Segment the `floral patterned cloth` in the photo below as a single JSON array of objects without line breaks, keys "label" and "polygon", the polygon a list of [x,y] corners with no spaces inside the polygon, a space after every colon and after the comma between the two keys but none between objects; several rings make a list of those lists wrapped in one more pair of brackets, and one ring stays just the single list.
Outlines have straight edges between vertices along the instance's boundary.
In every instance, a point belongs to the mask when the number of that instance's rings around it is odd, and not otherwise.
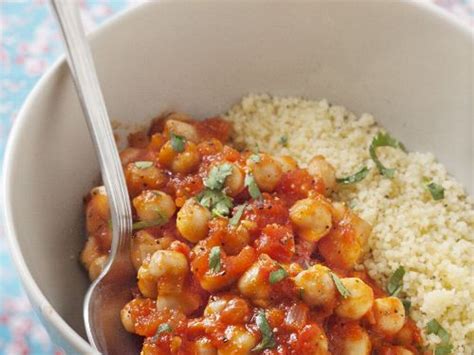
[{"label": "floral patterned cloth", "polygon": [[[24,100],[40,77],[63,51],[57,27],[52,17],[45,0],[0,0],[0,161],[2,160],[7,136],[11,126]],[[21,286],[9,254],[2,226],[0,224],[0,354],[57,354],[62,353],[50,341],[46,333],[34,314]],[[110,16],[129,7],[138,4],[144,0],[81,0],[80,3],[83,20],[86,30],[90,31]],[[455,14],[462,21],[474,26],[474,0],[433,0],[436,4]]]}]

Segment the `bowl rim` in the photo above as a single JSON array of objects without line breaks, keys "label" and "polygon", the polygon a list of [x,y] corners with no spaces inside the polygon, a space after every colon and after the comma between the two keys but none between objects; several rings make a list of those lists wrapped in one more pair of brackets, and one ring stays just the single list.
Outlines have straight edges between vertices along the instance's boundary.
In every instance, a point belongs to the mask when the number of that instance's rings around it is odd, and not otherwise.
[{"label": "bowl rim", "polygon": [[[45,320],[64,338],[65,342],[70,344],[72,348],[81,353],[97,353],[95,349],[68,324],[51,305],[32,276],[23,257],[18,241],[14,220],[11,212],[13,203],[11,193],[14,183],[11,173],[15,160],[15,155],[19,152],[18,141],[19,134],[26,128],[28,122],[27,117],[34,107],[38,96],[44,87],[65,63],[65,56],[61,55],[50,67],[37,82],[23,104],[11,128],[6,146],[3,165],[2,201],[4,209],[5,232],[13,262],[19,275],[23,287],[36,313]],[[458,31],[470,36],[474,46],[474,30],[450,13],[431,3],[420,0],[401,0],[407,6],[414,6],[421,12],[425,12],[427,16],[433,16],[449,24]],[[111,30],[129,17],[135,16],[157,3],[146,2],[123,10],[105,21],[87,36],[90,41],[106,32]],[[169,3],[170,1],[162,0],[158,3]],[[239,0],[227,0],[232,3]],[[268,0],[257,0],[261,2],[268,2]],[[193,2],[188,0],[184,2]]]}]

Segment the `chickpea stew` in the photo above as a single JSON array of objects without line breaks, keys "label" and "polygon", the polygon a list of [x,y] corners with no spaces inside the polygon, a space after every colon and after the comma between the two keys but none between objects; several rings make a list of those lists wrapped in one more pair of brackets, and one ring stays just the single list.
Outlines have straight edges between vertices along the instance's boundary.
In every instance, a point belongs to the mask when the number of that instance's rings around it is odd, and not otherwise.
[{"label": "chickpea stew", "polygon": [[[320,155],[314,157],[307,168],[300,168],[292,156],[275,156],[257,151],[239,151],[227,144],[231,129],[230,123],[218,118],[195,121],[182,113],[172,113],[153,122],[148,132],[137,132],[129,136],[129,147],[120,153],[134,210],[134,233],[131,240],[131,259],[137,271],[137,287],[131,291],[131,300],[121,311],[122,323],[126,330],[144,338],[142,354],[329,354],[423,354],[421,333],[409,317],[401,299],[387,293],[368,276],[361,265],[372,227],[342,203],[330,201],[329,195],[337,186],[335,169]],[[107,258],[111,237],[107,196],[103,187],[95,187],[86,200],[86,223],[88,238],[80,257],[92,280],[98,276]]]}]

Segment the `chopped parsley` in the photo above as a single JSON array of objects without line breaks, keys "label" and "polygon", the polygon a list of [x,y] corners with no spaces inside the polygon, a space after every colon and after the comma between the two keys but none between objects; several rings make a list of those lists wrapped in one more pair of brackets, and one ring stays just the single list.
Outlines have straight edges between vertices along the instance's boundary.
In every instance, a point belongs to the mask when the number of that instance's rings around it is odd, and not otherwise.
[{"label": "chopped parsley", "polygon": [[440,185],[435,183],[430,179],[425,177],[424,179],[423,177],[423,182],[426,188],[430,193],[433,199],[436,200],[440,200],[444,198],[444,188]]},{"label": "chopped parsley", "polygon": [[261,157],[257,154],[253,154],[251,155],[250,155],[248,159],[253,162],[255,163],[259,163],[261,161]]},{"label": "chopped parsley", "polygon": [[184,151],[185,147],[186,138],[183,136],[177,135],[173,133],[171,133],[171,135],[170,139],[171,145],[174,151],[180,153]]},{"label": "chopped parsley", "polygon": [[159,213],[159,217],[153,220],[149,221],[141,221],[133,223],[132,226],[133,230],[138,230],[146,228],[153,227],[161,226],[167,223],[169,221],[168,220],[163,214]]},{"label": "chopped parsley", "polygon": [[387,291],[390,296],[397,296],[400,291],[401,291],[403,284],[403,278],[405,274],[405,270],[403,266],[399,266],[389,279],[387,287]]},{"label": "chopped parsley", "polygon": [[274,338],[274,335],[263,310],[257,314],[256,319],[256,324],[260,331],[262,336],[262,340],[251,350],[253,351],[262,351],[266,349],[270,349],[276,347],[276,342]]},{"label": "chopped parsley", "polygon": [[376,154],[376,148],[386,146],[403,150],[401,151],[406,151],[404,145],[400,142],[386,133],[379,132],[373,139],[369,148],[369,152],[372,159],[376,165],[380,173],[384,176],[388,178],[393,178],[395,173],[395,169],[385,167],[378,158]]},{"label": "chopped parsley", "polygon": [[249,204],[245,203],[236,207],[235,213],[229,221],[229,224],[234,226],[238,224],[243,214],[244,210],[247,206]]},{"label": "chopped parsley", "polygon": [[257,199],[261,198],[262,195],[260,190],[257,184],[256,183],[254,176],[250,173],[248,173],[245,178],[244,184],[248,189],[249,193],[252,198]]},{"label": "chopped parsley", "polygon": [[196,198],[199,203],[210,210],[213,216],[218,216],[222,217],[224,216],[228,216],[233,205],[231,198],[227,196],[224,192],[208,189],[203,190]]},{"label": "chopped parsley", "polygon": [[232,174],[232,170],[233,168],[231,163],[225,163],[220,165],[212,167],[206,179],[204,179],[204,185],[210,189],[215,190],[220,190],[223,188],[226,178]]},{"label": "chopped parsley", "polygon": [[151,161],[137,161],[135,162],[134,163],[135,167],[139,169],[145,169],[149,168],[153,166],[153,162]]},{"label": "chopped parsley", "polygon": [[402,299],[402,303],[405,309],[406,314],[407,313],[409,312],[411,308],[411,304],[412,304],[410,300],[406,299]]},{"label": "chopped parsley", "polygon": [[213,273],[215,274],[220,272],[221,268],[221,250],[219,246],[214,246],[216,247],[211,248],[209,256],[209,270]]},{"label": "chopped parsley", "polygon": [[351,294],[349,290],[345,287],[339,277],[335,274],[331,272],[330,274],[335,284],[337,289],[341,296],[345,299],[351,296]]},{"label": "chopped parsley", "polygon": [[427,335],[431,334],[435,334],[441,339],[441,343],[436,346],[434,354],[437,355],[443,355],[450,354],[453,348],[452,344],[449,343],[450,339],[450,335],[448,333],[440,324],[436,319],[432,319],[431,321],[427,323],[426,327],[426,331]]},{"label": "chopped parsley", "polygon": [[163,333],[167,333],[172,332],[172,330],[171,326],[167,323],[162,323],[157,329],[155,335],[159,335]]},{"label": "chopped parsley", "polygon": [[288,145],[288,137],[285,135],[284,135],[279,138],[279,142],[283,147],[287,147]]},{"label": "chopped parsley", "polygon": [[359,182],[363,180],[367,175],[369,171],[369,169],[368,168],[364,166],[364,167],[353,175],[348,176],[343,178],[338,178],[337,177],[336,182],[340,184],[351,184]]},{"label": "chopped parsley", "polygon": [[286,278],[288,275],[288,274],[285,269],[281,268],[280,269],[273,271],[269,274],[269,280],[270,284],[274,284],[279,282]]}]

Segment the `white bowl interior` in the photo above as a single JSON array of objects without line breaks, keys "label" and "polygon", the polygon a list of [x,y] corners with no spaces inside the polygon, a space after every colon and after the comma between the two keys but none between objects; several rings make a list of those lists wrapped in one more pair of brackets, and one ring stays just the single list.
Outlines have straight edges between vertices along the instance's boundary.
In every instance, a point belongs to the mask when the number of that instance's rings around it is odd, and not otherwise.
[{"label": "white bowl interior", "polygon": [[[323,98],[344,105],[357,113],[370,112],[411,150],[432,151],[470,191],[474,191],[472,126],[473,122],[473,96],[472,35],[438,13],[411,2],[314,2],[288,4],[261,2],[205,2],[153,3],[145,5],[114,21],[93,37],[94,56],[111,118],[128,124],[145,122],[163,110],[181,110],[200,117],[221,113],[248,92]],[[23,278],[30,296],[51,328],[58,328],[51,318],[34,286],[34,281],[53,308],[80,336],[84,336],[81,302],[89,283],[78,262],[78,255],[84,242],[82,198],[97,180],[98,167],[93,148],[64,62],[59,65],[40,83],[19,117],[8,152],[6,167],[6,194],[7,220],[19,265],[25,261],[31,277],[23,271]],[[85,349],[77,335],[65,328],[57,330],[61,344],[71,350]]]}]

